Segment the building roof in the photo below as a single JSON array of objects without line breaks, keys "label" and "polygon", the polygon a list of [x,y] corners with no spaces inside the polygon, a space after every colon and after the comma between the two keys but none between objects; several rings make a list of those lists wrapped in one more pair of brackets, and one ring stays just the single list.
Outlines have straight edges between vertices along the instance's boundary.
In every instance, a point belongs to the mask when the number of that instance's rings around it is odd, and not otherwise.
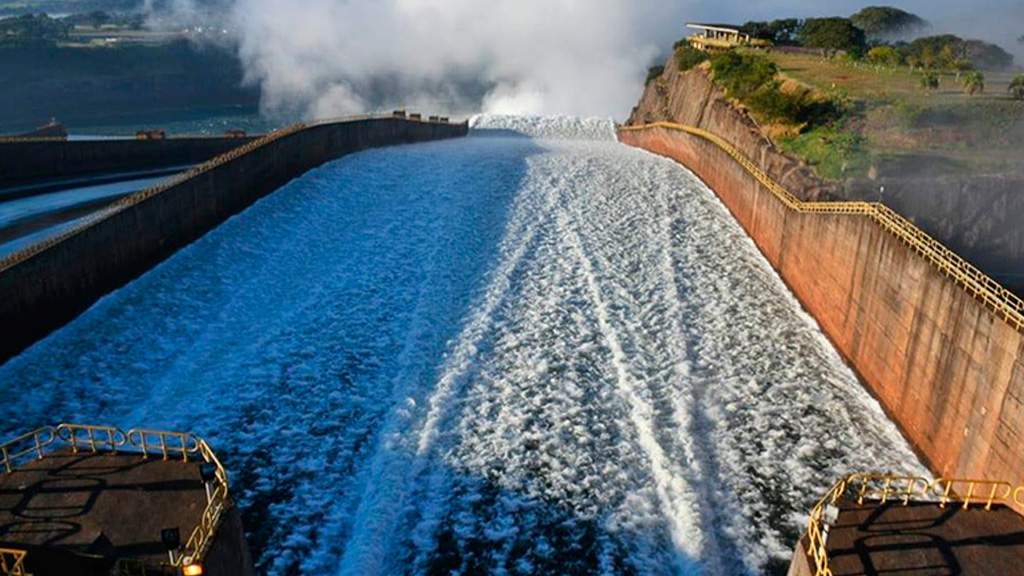
[{"label": "building roof", "polygon": [[685,24],[688,28],[702,30],[713,30],[723,32],[742,34],[746,34],[748,33],[743,27],[734,25],[724,24],[691,23],[690,23]]}]

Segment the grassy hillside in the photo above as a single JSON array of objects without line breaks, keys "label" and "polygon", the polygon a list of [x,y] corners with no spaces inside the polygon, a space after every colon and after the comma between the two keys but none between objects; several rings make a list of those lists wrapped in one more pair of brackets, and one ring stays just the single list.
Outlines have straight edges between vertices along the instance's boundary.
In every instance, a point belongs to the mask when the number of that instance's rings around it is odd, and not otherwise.
[{"label": "grassy hillside", "polygon": [[933,73],[939,84],[937,89],[922,88],[923,73],[906,67],[892,68],[804,54],[775,51],[769,54],[787,83],[830,94],[840,94],[850,102],[849,111],[842,119],[830,125],[813,128],[798,136],[778,138],[779,145],[787,151],[809,161],[821,176],[832,180],[873,175],[959,174],[964,172],[991,173],[1020,171],[1021,150],[1024,145],[1024,102],[1010,98],[1008,87],[1014,76],[1012,72],[984,72],[985,90],[972,96],[964,92],[963,82],[967,74]]}]

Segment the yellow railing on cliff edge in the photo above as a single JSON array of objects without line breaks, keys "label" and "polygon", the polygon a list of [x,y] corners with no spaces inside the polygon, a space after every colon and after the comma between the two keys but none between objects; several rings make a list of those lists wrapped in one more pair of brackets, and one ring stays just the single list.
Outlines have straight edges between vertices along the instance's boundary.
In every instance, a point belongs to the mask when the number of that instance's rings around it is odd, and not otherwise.
[{"label": "yellow railing on cliff edge", "polygon": [[699,128],[668,122],[656,122],[649,124],[619,127],[620,131],[641,131],[659,128],[687,133],[704,139],[716,145],[734,159],[762,184],[790,210],[798,213],[851,214],[867,216],[921,255],[947,277],[951,279],[1017,330],[1024,332],[1024,301],[902,216],[880,203],[856,202],[804,202],[775,181],[734,146],[719,136]]}]

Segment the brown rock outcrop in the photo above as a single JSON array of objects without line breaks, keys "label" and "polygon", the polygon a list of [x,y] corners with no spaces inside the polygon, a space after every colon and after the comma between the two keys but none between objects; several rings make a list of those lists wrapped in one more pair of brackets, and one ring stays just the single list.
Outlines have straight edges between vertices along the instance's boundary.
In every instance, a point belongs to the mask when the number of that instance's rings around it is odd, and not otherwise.
[{"label": "brown rock outcrop", "polygon": [[723,137],[741,149],[765,171],[805,201],[833,199],[836,195],[831,185],[815,176],[806,165],[781,153],[761,132],[752,119],[726,98],[724,93],[712,83],[708,71],[700,67],[681,72],[673,56],[666,64],[663,75],[647,85],[639,104],[633,111],[628,122],[632,125],[666,121],[702,128]]}]

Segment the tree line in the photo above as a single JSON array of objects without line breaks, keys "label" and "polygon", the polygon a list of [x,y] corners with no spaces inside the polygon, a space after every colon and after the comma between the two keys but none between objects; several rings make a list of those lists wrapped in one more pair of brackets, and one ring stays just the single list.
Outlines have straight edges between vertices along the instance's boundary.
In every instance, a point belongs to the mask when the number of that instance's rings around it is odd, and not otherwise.
[{"label": "tree line", "polygon": [[904,65],[925,70],[947,70],[961,72],[972,70],[1002,70],[1012,67],[1014,60],[1013,55],[996,45],[980,40],[963,38],[950,34],[921,37],[908,41],[907,39],[928,29],[929,23],[917,15],[893,7],[875,6],[866,8],[849,17],[837,17],[802,19],[782,19],[763,22],[748,22],[742,27],[754,36],[781,45],[800,46],[821,50],[824,56],[830,57],[843,53],[854,59],[866,59],[872,63],[893,67]]}]

